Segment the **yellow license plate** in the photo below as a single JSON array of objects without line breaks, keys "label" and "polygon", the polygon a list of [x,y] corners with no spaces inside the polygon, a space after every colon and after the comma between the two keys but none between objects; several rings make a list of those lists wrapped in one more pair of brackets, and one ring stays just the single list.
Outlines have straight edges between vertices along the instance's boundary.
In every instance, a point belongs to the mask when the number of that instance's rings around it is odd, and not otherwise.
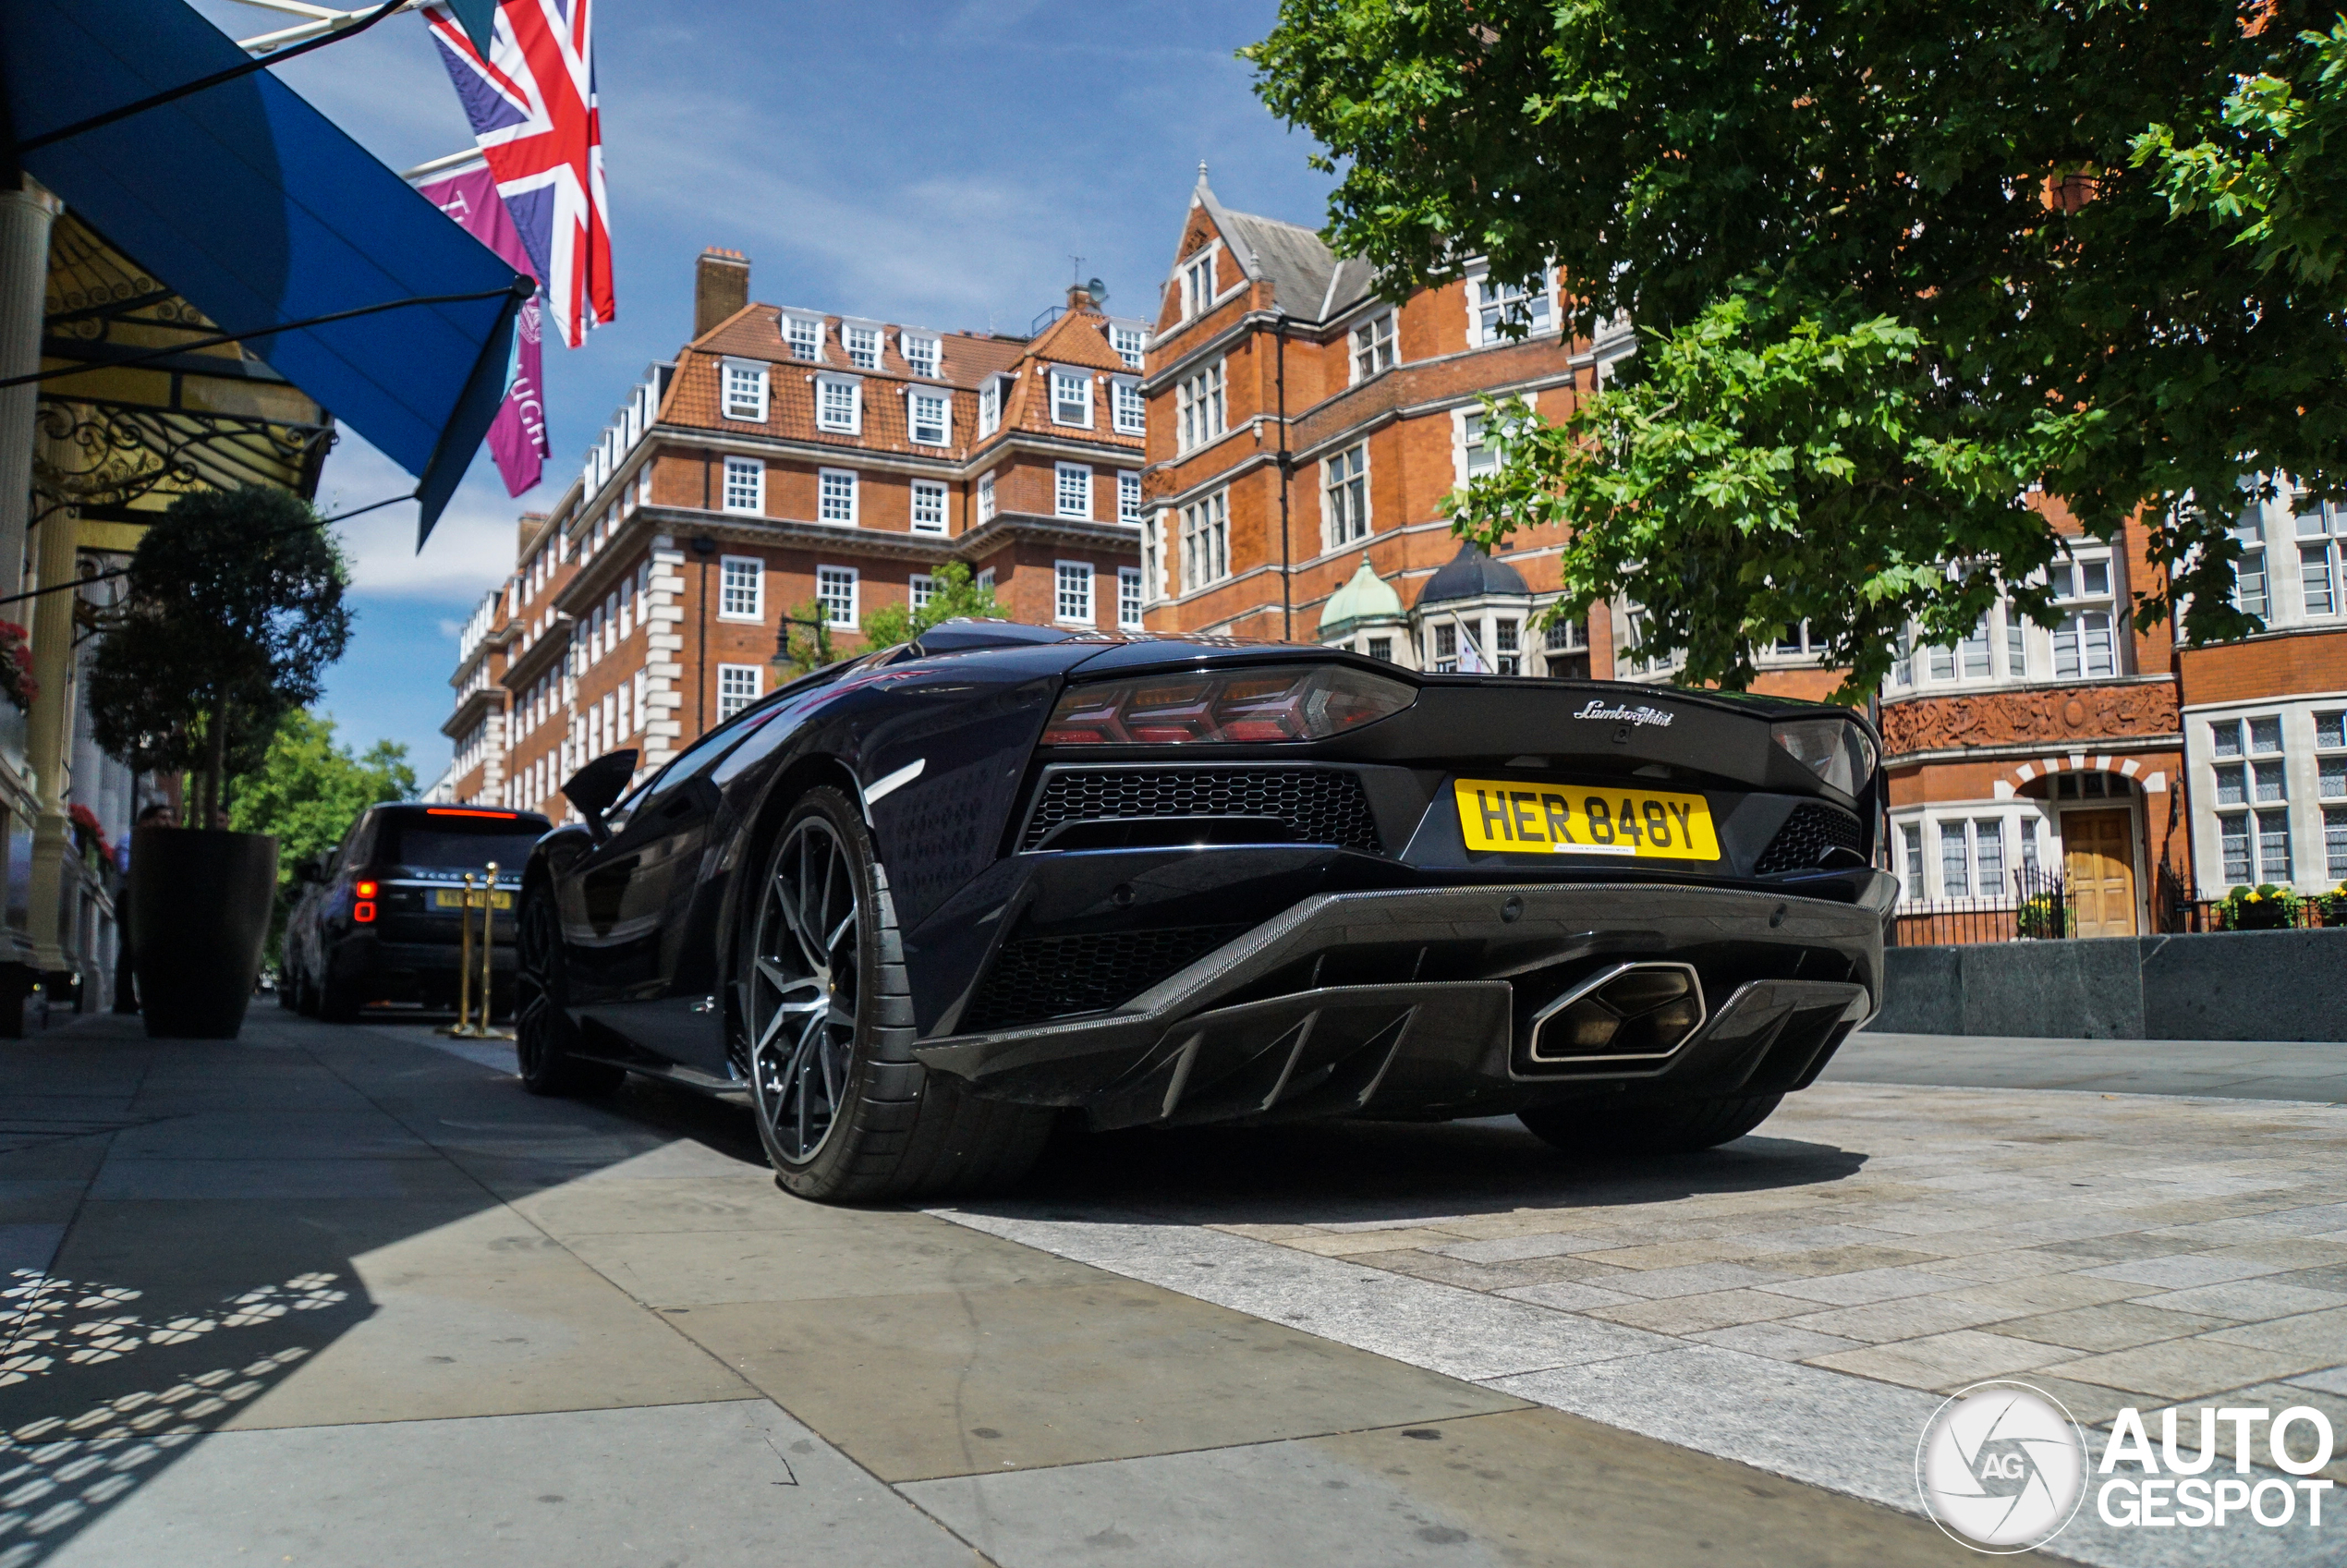
[{"label": "yellow license plate", "polygon": [[[467,907],[467,893],[462,890],[435,890],[433,901],[435,908],[455,909]],[[493,907],[501,910],[510,909],[513,906],[513,896],[509,892],[499,891],[493,894]],[[480,893],[477,891],[471,894],[470,908],[480,908]]]},{"label": "yellow license plate", "polygon": [[1594,855],[1712,860],[1721,855],[1705,797],[1698,796],[1612,788],[1544,785],[1521,782],[1459,778],[1453,788],[1466,847],[1484,852]]}]

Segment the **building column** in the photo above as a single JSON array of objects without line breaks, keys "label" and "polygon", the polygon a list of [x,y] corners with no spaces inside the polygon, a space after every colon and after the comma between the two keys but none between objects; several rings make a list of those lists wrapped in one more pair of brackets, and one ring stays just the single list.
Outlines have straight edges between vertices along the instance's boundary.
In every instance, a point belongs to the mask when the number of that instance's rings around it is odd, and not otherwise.
[{"label": "building column", "polygon": [[[32,602],[30,645],[37,692],[28,715],[26,758],[36,802],[30,883],[27,934],[35,947],[34,966],[54,975],[75,967],[65,945],[76,937],[62,910],[70,842],[66,796],[70,718],[76,675],[74,607],[79,594],[69,590],[45,593]],[[59,503],[34,529],[34,590],[71,584],[76,578],[78,508]],[[70,456],[61,451],[54,455],[59,468],[70,467]]]},{"label": "building column", "polygon": [[[27,177],[24,188],[0,192],[0,381],[39,371],[51,232],[63,203]],[[19,579],[30,515],[35,416],[40,392],[38,383],[0,389],[0,596],[15,593]]]}]

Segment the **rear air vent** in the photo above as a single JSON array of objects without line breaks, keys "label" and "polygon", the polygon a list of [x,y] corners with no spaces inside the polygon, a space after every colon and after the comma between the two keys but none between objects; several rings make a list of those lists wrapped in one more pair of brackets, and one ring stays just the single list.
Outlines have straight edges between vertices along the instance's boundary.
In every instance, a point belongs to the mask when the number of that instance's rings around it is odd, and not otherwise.
[{"label": "rear air vent", "polygon": [[1021,850],[1105,847],[1167,841],[1168,826],[1177,838],[1193,830],[1196,842],[1326,844],[1375,853],[1381,847],[1366,794],[1356,773],[1333,769],[1291,766],[1230,766],[1222,767],[1067,768],[1048,773],[1021,836]]},{"label": "rear air vent", "polygon": [[1850,812],[1828,805],[1806,803],[1797,806],[1760,856],[1753,870],[1758,875],[1820,866],[1830,850],[1840,847],[1858,852],[1864,836],[1859,820]]},{"label": "rear air vent", "polygon": [[1000,953],[959,1027],[962,1033],[1005,1028],[1070,1014],[1100,1010],[1123,1003],[1248,929],[1243,924],[1012,940]]}]

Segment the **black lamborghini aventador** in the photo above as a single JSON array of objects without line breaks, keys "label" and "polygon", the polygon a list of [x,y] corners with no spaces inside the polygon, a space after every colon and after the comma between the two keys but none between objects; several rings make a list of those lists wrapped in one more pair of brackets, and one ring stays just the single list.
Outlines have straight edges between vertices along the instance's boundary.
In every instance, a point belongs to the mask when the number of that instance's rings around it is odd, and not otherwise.
[{"label": "black lamborghini aventador", "polygon": [[1022,1172],[1062,1115],[1101,1129],[1344,1117],[1430,1120],[1509,1113],[1568,1150],[1693,1150],[1741,1136],[1804,1086],[1878,1004],[1891,875],[1874,869],[1878,739],[1861,717],[1840,708],[1621,684],[1418,674],[1323,648],[1085,635],[967,620],[792,683],[724,723],[632,791],[634,752],[599,758],[565,786],[585,820],[547,834],[526,868],[520,918],[519,1060],[533,1092],[591,1092],[633,1070],[747,1100],[783,1185],[805,1197],[854,1201],[997,1184]]}]

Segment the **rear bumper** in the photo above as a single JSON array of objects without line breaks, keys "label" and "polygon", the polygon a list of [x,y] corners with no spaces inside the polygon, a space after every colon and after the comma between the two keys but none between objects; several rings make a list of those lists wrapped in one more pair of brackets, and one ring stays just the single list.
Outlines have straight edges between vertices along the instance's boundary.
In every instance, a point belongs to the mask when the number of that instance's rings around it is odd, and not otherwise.
[{"label": "rear bumper", "polygon": [[[1098,1127],[1353,1116],[1434,1119],[1493,1114],[1594,1095],[1647,1100],[1782,1092],[1806,1087],[1848,1034],[1879,1007],[1888,876],[1867,872],[1853,903],[1772,893],[1648,884],[1525,884],[1315,893],[1109,1012],[929,1041],[915,1055],[993,1099],[1082,1108]],[[1536,1062],[1527,1047],[1535,1015],[1590,977],[1626,961],[1684,963],[1700,977],[1708,1015],[1696,1032],[1660,1056]]]},{"label": "rear bumper", "polygon": [[[354,991],[360,1002],[401,1002],[453,1005],[458,996],[461,951],[457,942],[388,942],[371,933],[359,932],[336,943],[327,962],[332,979]],[[499,998],[508,993],[516,966],[515,951],[509,943],[500,942],[492,952],[493,988]],[[476,951],[472,959],[476,982],[480,957]]]}]

